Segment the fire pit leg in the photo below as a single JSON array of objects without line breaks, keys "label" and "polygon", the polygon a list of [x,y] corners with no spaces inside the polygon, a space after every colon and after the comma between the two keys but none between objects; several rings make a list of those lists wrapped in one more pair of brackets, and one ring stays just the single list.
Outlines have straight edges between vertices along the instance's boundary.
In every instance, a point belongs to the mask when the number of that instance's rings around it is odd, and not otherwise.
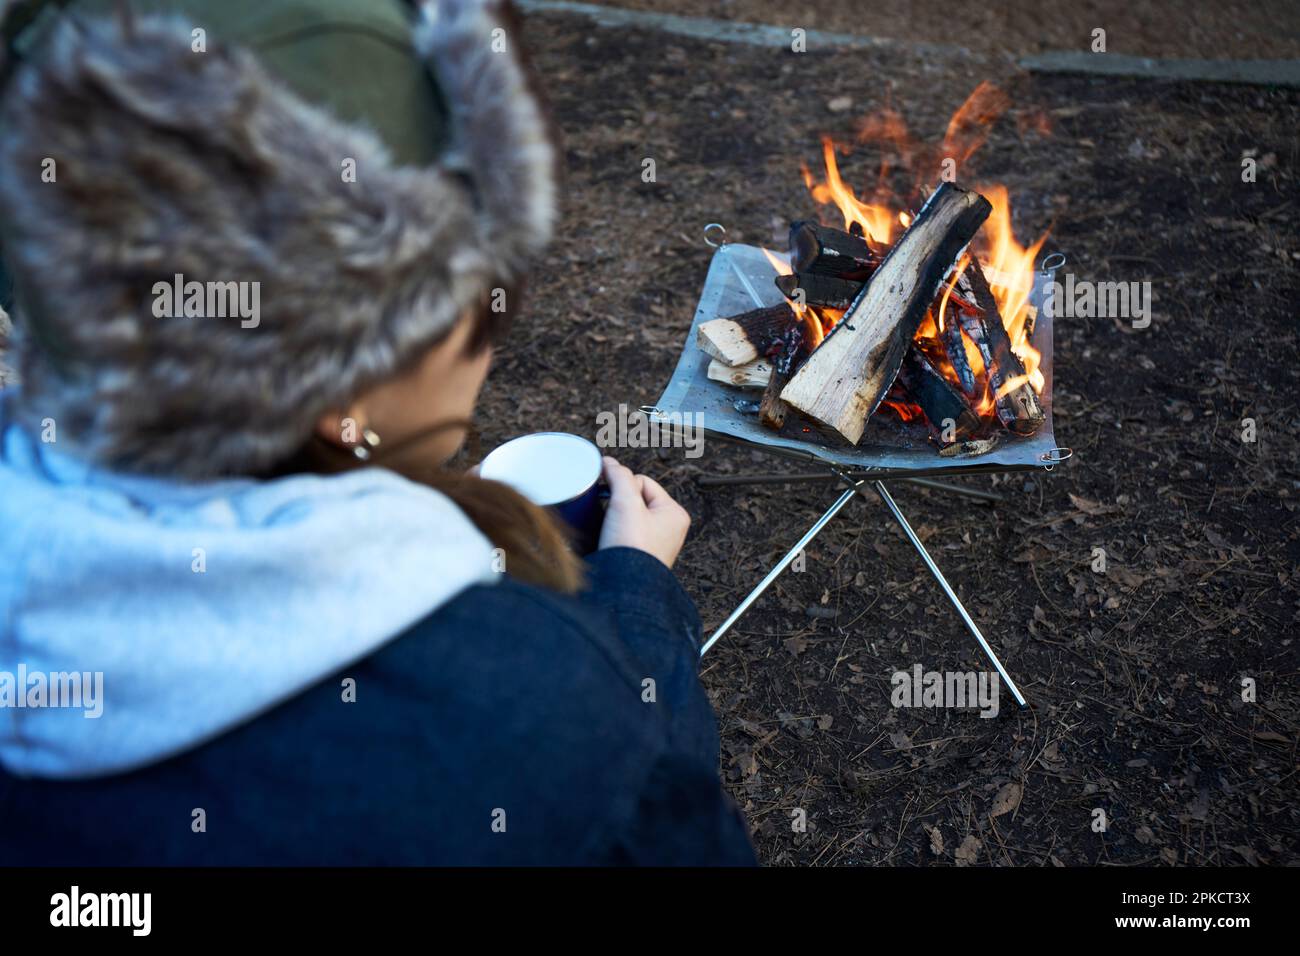
[{"label": "fire pit leg", "polygon": [[702,656],[727,632],[825,526],[856,494],[863,481],[859,480],[846,490],[826,512],[752,591],[703,645],[700,652]]},{"label": "fire pit leg", "polygon": [[[1017,686],[961,602],[887,490],[882,482],[875,481],[874,486],[878,494],[922,558],[927,567],[985,653],[1013,695],[1020,707],[1027,708],[1027,703]],[[845,494],[856,491],[856,487]]]},{"label": "fire pit leg", "polygon": [[[1029,705],[1021,692],[938,567],[881,481],[874,481],[875,489],[923,560],[930,572],[996,669],[1020,707],[1025,708]],[[825,513],[747,596],[703,645],[700,652],[701,657],[727,632],[829,522],[857,493],[866,480],[840,472],[837,476],[851,484]]]}]

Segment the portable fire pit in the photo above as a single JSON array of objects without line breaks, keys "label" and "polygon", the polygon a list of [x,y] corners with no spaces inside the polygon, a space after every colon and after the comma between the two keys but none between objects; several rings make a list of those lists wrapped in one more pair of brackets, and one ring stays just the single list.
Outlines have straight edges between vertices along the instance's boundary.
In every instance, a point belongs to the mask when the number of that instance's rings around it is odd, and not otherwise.
[{"label": "portable fire pit", "polygon": [[1027,701],[886,489],[884,479],[910,480],[971,497],[997,500],[992,493],[929,480],[942,475],[1048,470],[1071,454],[1056,444],[1052,424],[1052,275],[1066,260],[1057,253],[1020,279],[1020,297],[1006,295],[1013,279],[996,275],[1001,303],[993,296],[985,266],[966,247],[988,213],[988,203],[977,194],[946,183],[935,190],[898,240],[885,249],[865,242],[862,236],[808,222],[793,223],[789,254],[725,241],[721,225],[706,226],[706,241],[716,249],[682,357],[657,404],[642,409],[663,427],[697,421],[708,436],[824,468],[824,474],[703,477],[701,485],[811,480],[840,480],[848,487],[706,641],[700,654],[711,648],[865,484],[870,482],[1022,708]]}]

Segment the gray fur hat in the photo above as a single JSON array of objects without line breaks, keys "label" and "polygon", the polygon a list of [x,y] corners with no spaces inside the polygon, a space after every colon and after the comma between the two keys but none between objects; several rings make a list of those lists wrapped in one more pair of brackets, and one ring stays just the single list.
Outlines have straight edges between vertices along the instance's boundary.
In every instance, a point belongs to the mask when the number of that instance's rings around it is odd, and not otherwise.
[{"label": "gray fur hat", "polygon": [[[551,237],[556,211],[556,146],[518,54],[518,35],[503,4],[481,0],[423,2],[406,40],[434,74],[449,124],[445,145],[430,163],[399,162],[379,134],[298,94],[249,47],[212,32],[202,53],[194,52],[193,19],[140,12],[124,17],[59,15],[35,55],[18,63],[0,101],[0,221],[4,263],[15,284],[14,357],[21,384],[13,409],[21,421],[56,420],[59,443],[96,462],[123,469],[191,478],[258,473],[288,457],[310,437],[316,419],[411,362],[496,285],[517,280]],[[210,311],[214,287],[218,299],[237,288],[256,311],[221,318]],[[180,297],[160,309],[172,286],[189,301],[192,283],[205,290],[208,310],[186,318]]]}]

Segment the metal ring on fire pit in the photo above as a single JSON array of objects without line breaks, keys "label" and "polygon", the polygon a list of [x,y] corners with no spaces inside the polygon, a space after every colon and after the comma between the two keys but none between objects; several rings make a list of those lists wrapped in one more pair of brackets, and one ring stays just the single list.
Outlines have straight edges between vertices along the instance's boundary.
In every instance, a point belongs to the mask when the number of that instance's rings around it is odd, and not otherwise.
[{"label": "metal ring on fire pit", "polygon": [[1039,460],[1047,463],[1044,467],[1046,471],[1051,471],[1054,465],[1065,461],[1071,458],[1073,454],[1072,448],[1057,446],[1038,456]]},{"label": "metal ring on fire pit", "polygon": [[[722,224],[714,222],[706,225],[703,230],[704,238],[705,243],[713,248],[718,248],[726,243],[726,228]],[[716,231],[720,238],[717,242],[713,241],[711,237],[711,230]]]},{"label": "metal ring on fire pit", "polygon": [[1064,266],[1067,260],[1065,255],[1059,251],[1044,258],[1040,266],[1040,270],[1043,275],[1048,275]]}]

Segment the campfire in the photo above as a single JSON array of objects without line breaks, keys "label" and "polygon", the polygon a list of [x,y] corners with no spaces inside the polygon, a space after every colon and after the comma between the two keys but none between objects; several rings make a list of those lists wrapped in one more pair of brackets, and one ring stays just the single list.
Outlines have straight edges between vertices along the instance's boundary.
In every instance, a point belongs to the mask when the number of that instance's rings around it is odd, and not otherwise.
[{"label": "campfire", "polygon": [[[1007,107],[1005,95],[983,83],[953,116],[941,146],[928,150],[911,139],[898,116],[887,111],[862,123],[862,140],[886,141],[903,162],[901,170],[885,158],[869,201],[862,201],[841,177],[833,141],[823,141],[824,180],[803,171],[812,198],[836,221],[798,220],[789,227],[789,261],[767,254],[783,303],[701,323],[696,342],[711,358],[708,378],[735,386],[764,389],[756,412],[765,427],[780,432],[794,411],[811,426],[830,431],[856,446],[871,416],[893,416],[904,422],[923,421],[941,456],[979,455],[1006,441],[1034,435],[1043,424],[1041,356],[1031,343],[1036,313],[1030,302],[1034,262],[1045,236],[1026,249],[1012,234],[1008,191],[1000,185],[963,187],[949,177],[985,140],[989,126]],[[897,194],[886,185],[900,174],[914,174],[907,193]],[[930,191],[915,171],[939,172],[940,184]]]}]

